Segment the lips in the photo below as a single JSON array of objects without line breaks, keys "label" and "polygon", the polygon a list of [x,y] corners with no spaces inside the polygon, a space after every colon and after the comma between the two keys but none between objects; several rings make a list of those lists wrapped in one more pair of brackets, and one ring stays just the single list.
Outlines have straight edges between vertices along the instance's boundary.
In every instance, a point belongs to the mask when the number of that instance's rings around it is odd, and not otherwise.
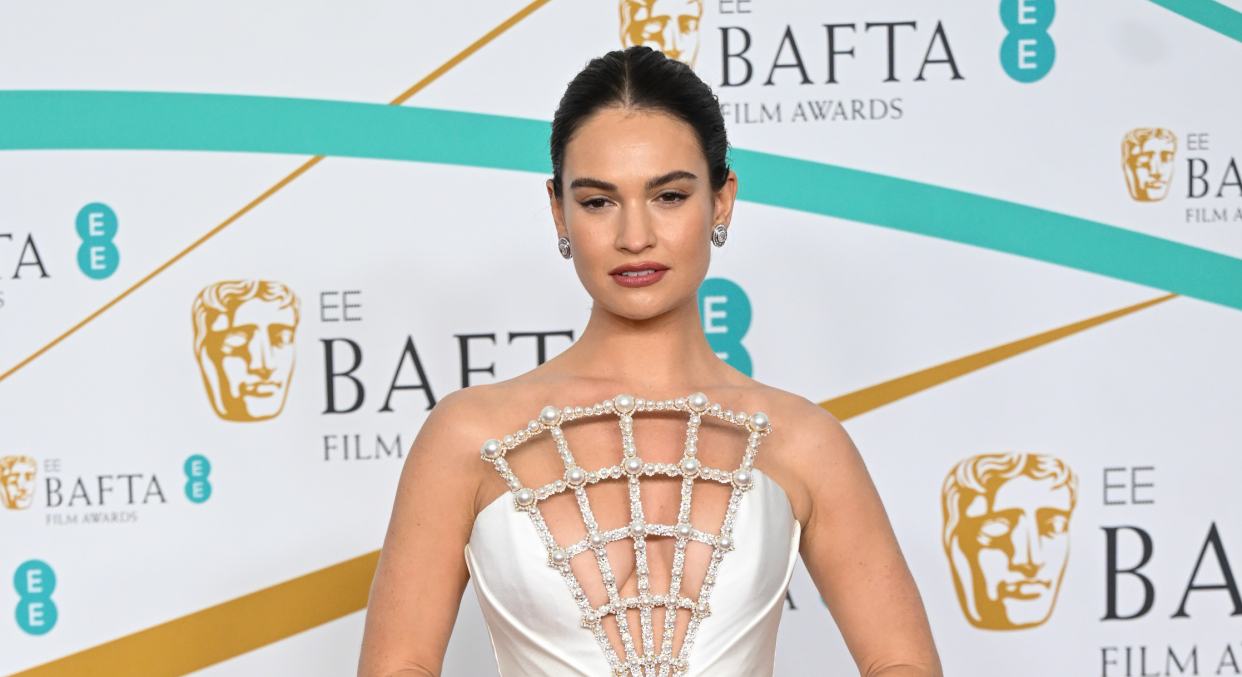
[{"label": "lips", "polygon": [[637,288],[649,286],[657,282],[664,277],[668,270],[667,266],[652,262],[641,262],[633,264],[627,264],[613,269],[609,274],[619,286],[629,288]]},{"label": "lips", "polygon": [[254,383],[244,383],[240,384],[240,391],[239,395],[243,397],[268,397],[279,393],[282,383],[273,381],[262,381]]}]

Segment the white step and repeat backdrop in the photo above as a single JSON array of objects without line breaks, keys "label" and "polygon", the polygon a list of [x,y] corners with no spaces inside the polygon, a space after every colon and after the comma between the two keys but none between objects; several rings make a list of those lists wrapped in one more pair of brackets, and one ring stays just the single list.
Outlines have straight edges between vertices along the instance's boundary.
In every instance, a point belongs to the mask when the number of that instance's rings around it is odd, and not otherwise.
[{"label": "white step and repeat backdrop", "polygon": [[[590,301],[558,254],[545,194],[547,124],[565,84],[592,55],[646,42],[690,64],[719,91],[742,186],[735,224],[700,296],[710,340],[740,370],[821,403],[841,417],[866,458],[923,595],[948,675],[1242,675],[1242,174],[1242,2],[1201,0],[795,2],[791,0],[582,0],[457,2],[7,2],[0,8],[0,670],[3,675],[341,675],[353,672],[362,628],[362,605],[405,451],[434,402],[457,388],[516,376],[567,347],[586,323]],[[804,568],[791,584],[776,663],[779,676],[853,674],[853,663]],[[452,676],[496,673],[473,593],[467,592],[444,672]],[[400,110],[380,107],[422,81]]]}]

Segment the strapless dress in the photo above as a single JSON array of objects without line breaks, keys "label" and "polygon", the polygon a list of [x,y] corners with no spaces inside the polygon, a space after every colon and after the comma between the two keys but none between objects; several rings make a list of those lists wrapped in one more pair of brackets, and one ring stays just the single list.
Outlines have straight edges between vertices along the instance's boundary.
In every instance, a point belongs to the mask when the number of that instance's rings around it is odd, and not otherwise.
[{"label": "strapless dress", "polygon": [[[481,454],[504,478],[511,489],[477,514],[465,556],[502,676],[601,677],[628,675],[635,677],[767,677],[772,675],[778,625],[797,554],[800,529],[783,488],[752,466],[755,452],[770,428],[766,415],[733,414],[698,393],[674,400],[650,401],[625,395],[588,407],[546,408],[523,431],[484,443]],[[577,465],[559,426],[578,417],[618,416],[622,443],[621,463],[590,471]],[[676,465],[643,462],[633,441],[633,415],[642,411],[683,411],[689,416],[684,457]],[[538,488],[525,487],[505,460],[505,453],[543,432],[551,435],[566,468],[564,478]],[[697,429],[707,415],[746,428],[750,433],[740,466],[733,470],[707,468],[696,458]],[[682,478],[682,497],[677,524],[648,524],[642,515],[641,477],[657,475]],[[600,531],[585,491],[590,484],[615,480],[627,481],[631,500],[630,526]],[[575,493],[588,533],[579,543],[558,543],[539,514],[539,501],[562,492]],[[692,488],[695,482],[717,482],[733,488],[723,523],[714,534],[689,521]],[[644,542],[652,537],[675,539],[676,546],[670,586],[665,595],[650,592]],[[680,590],[684,549],[691,540],[713,547],[712,556],[697,600],[688,598]],[[619,539],[633,542],[639,595],[622,597],[604,546]],[[609,602],[593,607],[568,564],[571,557],[593,550]],[[688,609],[690,619],[678,652],[672,652],[674,609]],[[667,607],[663,646],[655,647],[652,637],[652,608]],[[615,621],[625,653],[615,651],[602,622],[611,614]],[[637,610],[639,629],[627,620],[626,610]]]}]

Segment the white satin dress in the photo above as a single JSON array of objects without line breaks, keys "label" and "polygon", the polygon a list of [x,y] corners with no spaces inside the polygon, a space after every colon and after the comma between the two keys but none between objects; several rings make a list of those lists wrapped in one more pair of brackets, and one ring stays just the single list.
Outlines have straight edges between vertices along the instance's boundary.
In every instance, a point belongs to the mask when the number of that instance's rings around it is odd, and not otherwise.
[{"label": "white satin dress", "polygon": [[[766,416],[733,422],[698,393],[684,399],[699,407],[681,406],[683,398],[666,404],[692,413],[687,454],[677,466],[628,461],[638,457],[625,423],[644,408],[643,399],[635,405],[624,395],[585,411],[584,415],[619,414],[627,452],[621,465],[589,473],[577,467],[560,434],[559,423],[574,416],[549,407],[541,414],[540,425],[501,440],[489,440],[483,449],[483,459],[494,463],[514,490],[497,498],[477,515],[464,555],[488,629],[501,677],[607,677],[614,674],[641,677],[771,677],[778,627],[798,548],[800,529],[784,491],[777,483],[753,467],[753,454],[767,428]],[[595,609],[587,602],[567,564],[567,558],[591,548],[602,554],[601,541],[633,540],[638,558],[645,537],[659,536],[678,538],[677,525],[645,525],[637,505],[634,526],[597,534],[583,490],[590,483],[616,478],[629,482],[633,499],[645,473],[683,477],[683,485],[712,480],[735,486],[728,514],[716,536],[682,525],[679,548],[688,540],[699,540],[717,548],[699,601],[679,598],[679,605],[692,611],[691,630],[680,655],[617,655],[594,620],[620,607]],[[751,428],[751,440],[741,466],[731,473],[699,466],[693,455],[698,416],[714,416]],[[545,430],[552,430],[567,469],[566,479],[533,491],[522,487],[503,459],[503,453]],[[591,535],[575,546],[556,542],[538,513],[537,501],[560,491],[576,491]],[[610,585],[610,601],[636,608],[650,599],[618,598],[616,585]],[[684,490],[681,521],[688,526],[690,490]],[[665,602],[673,605],[672,589]]]}]

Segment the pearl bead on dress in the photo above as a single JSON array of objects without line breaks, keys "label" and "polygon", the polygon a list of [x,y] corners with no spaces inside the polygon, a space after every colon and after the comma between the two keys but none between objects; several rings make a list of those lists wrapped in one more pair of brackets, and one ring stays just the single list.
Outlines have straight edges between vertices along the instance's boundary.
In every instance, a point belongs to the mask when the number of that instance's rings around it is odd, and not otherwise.
[{"label": "pearl bead on dress", "polygon": [[540,423],[548,427],[552,427],[556,425],[560,422],[561,414],[561,410],[560,410],[554,406],[549,405],[542,409],[540,416]]},{"label": "pearl bead on dress", "polygon": [[486,458],[493,460],[501,456],[503,450],[500,441],[496,439],[488,439],[483,445],[481,451]]},{"label": "pearl bead on dress", "polygon": [[522,506],[525,507],[529,506],[535,502],[535,494],[528,488],[522,488],[516,492],[515,497],[517,503]]},{"label": "pearl bead on dress", "polygon": [[615,408],[622,413],[628,414],[634,409],[635,401],[633,397],[627,394],[622,394],[615,397],[613,401]]},{"label": "pearl bead on dress", "polygon": [[708,398],[702,392],[696,392],[687,398],[686,402],[691,409],[696,412],[702,412],[708,407]]}]

